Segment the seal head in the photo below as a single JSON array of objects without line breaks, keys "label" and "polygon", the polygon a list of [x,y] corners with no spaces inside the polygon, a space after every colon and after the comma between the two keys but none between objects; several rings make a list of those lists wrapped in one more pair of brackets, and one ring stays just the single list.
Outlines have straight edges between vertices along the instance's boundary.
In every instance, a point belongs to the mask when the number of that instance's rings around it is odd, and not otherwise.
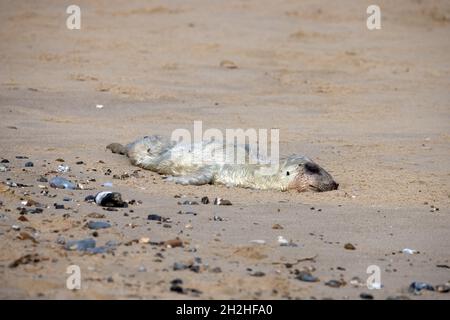
[{"label": "seal head", "polygon": [[330,191],[338,189],[339,184],[335,181],[329,173],[310,159],[306,157],[293,155],[295,156],[288,157],[284,165],[284,171],[287,177],[292,176],[287,188],[289,190],[296,190],[300,192],[306,191],[308,190],[320,192],[325,191]]}]

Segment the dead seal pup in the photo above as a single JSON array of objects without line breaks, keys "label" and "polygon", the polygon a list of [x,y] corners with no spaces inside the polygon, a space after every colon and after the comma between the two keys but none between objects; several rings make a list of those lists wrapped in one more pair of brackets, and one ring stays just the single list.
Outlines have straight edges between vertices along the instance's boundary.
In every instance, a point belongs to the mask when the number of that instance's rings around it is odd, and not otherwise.
[{"label": "dead seal pup", "polygon": [[294,190],[301,192],[309,190],[314,191],[326,191],[335,190],[339,187],[330,174],[306,156],[292,155],[279,161],[279,165],[276,171],[271,170],[270,165],[257,163],[231,164],[221,160],[204,161],[198,162],[196,156],[217,154],[234,150],[245,153],[245,159],[257,159],[257,155],[244,145],[228,144],[217,141],[203,141],[195,145],[188,143],[175,143],[164,137],[156,135],[142,138],[123,147],[116,143],[106,146],[114,153],[126,153],[132,164],[158,173],[167,176],[166,180],[185,185],[220,184],[224,185],[265,190],[270,189],[283,191]]}]

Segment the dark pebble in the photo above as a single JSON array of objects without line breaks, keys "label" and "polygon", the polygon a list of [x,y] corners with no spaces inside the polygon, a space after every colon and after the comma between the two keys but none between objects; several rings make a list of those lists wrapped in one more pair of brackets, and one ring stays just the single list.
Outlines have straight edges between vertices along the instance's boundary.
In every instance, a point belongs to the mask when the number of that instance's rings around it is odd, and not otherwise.
[{"label": "dark pebble", "polygon": [[423,282],[419,282],[415,281],[416,282],[412,282],[409,287],[408,290],[410,293],[418,294],[423,290],[434,291],[434,287],[431,285],[427,283]]},{"label": "dark pebble", "polygon": [[205,196],[201,198],[201,203],[204,204],[209,204],[210,202],[208,197],[206,196]]},{"label": "dark pebble", "polygon": [[112,226],[109,223],[101,221],[89,221],[87,225],[88,228],[91,229],[95,230],[102,229],[110,228]]},{"label": "dark pebble", "polygon": [[373,295],[366,293],[361,293],[360,296],[361,299],[368,300],[372,300],[374,299]]},{"label": "dark pebble", "polygon": [[162,221],[163,218],[161,216],[154,214],[150,214],[147,219],[153,221]]},{"label": "dark pebble", "polygon": [[27,162],[23,165],[26,167],[33,167],[34,165],[34,163],[32,162]]},{"label": "dark pebble", "polygon": [[99,205],[105,207],[118,207],[122,208],[128,206],[128,204],[122,200],[121,194],[117,192],[112,192],[106,191],[108,192],[102,192],[98,193],[95,197],[95,202]]},{"label": "dark pebble", "polygon": [[308,272],[302,271],[296,276],[296,279],[301,281],[308,282],[318,282],[319,280],[319,279]]},{"label": "dark pebble", "polygon": [[333,288],[338,288],[343,286],[344,284],[344,283],[338,280],[330,280],[325,283],[325,285]]}]

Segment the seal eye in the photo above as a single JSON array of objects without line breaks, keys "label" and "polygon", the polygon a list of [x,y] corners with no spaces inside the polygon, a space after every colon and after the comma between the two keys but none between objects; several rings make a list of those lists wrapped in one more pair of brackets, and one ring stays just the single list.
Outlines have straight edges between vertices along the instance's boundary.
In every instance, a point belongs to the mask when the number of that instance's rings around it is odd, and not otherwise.
[{"label": "seal eye", "polygon": [[286,175],[289,176],[290,174],[289,170],[288,172],[287,170]]}]

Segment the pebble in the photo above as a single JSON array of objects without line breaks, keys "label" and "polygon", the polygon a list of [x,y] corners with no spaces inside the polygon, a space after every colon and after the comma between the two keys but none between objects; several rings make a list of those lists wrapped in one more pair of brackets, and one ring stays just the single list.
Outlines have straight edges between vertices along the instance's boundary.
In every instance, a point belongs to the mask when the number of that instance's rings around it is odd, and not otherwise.
[{"label": "pebble", "polygon": [[87,249],[91,249],[95,248],[96,244],[95,240],[91,238],[88,238],[88,239],[68,241],[65,245],[65,249],[68,250],[75,251],[73,250],[82,251],[87,251]]},{"label": "pebble", "polygon": [[345,283],[343,281],[335,280],[330,280],[325,283],[325,285],[333,288],[338,288],[344,286]]},{"label": "pebble", "polygon": [[64,237],[60,235],[59,235],[56,240],[56,243],[61,245],[65,245],[66,242]]},{"label": "pebble", "polygon": [[441,285],[437,285],[435,288],[436,291],[442,293],[446,293],[450,292],[450,285],[448,284],[443,284]]},{"label": "pebble", "polygon": [[305,271],[301,271],[296,277],[296,279],[301,281],[308,282],[318,282],[319,280],[320,279],[314,276],[310,273]]},{"label": "pebble", "polygon": [[28,162],[27,162],[23,165],[26,167],[34,167],[34,163],[30,161]]},{"label": "pebble", "polygon": [[60,165],[57,167],[57,171],[61,173],[66,173],[70,171],[70,167],[66,165]]},{"label": "pebble", "polygon": [[414,254],[418,253],[418,251],[413,249],[406,248],[402,250],[402,253],[407,254]]},{"label": "pebble", "polygon": [[150,214],[147,219],[153,221],[161,221],[164,219],[160,216],[155,214]]},{"label": "pebble", "polygon": [[98,193],[95,197],[95,200],[96,204],[105,207],[119,207],[123,208],[128,206],[127,203],[122,200],[121,194],[117,192],[106,191]]},{"label": "pebble", "polygon": [[233,61],[227,60],[222,60],[220,63],[220,67],[222,67],[228,69],[237,69],[238,67]]},{"label": "pebble", "polygon": [[210,202],[209,198],[206,196],[205,196],[201,198],[201,203],[204,204],[209,204]]},{"label": "pebble", "polygon": [[182,247],[183,247],[183,243],[180,239],[176,238],[178,239],[168,240],[163,243],[164,245],[165,246],[169,248]]},{"label": "pebble", "polygon": [[259,277],[264,277],[265,275],[265,273],[260,271],[256,271],[252,273],[251,272],[250,276]]},{"label": "pebble", "polygon": [[218,216],[214,216],[213,219],[215,221],[224,221],[224,219],[222,217]]},{"label": "pebble", "polygon": [[147,270],[145,266],[141,266],[138,268],[138,272],[147,272]]},{"label": "pebble", "polygon": [[222,273],[222,269],[219,267],[215,267],[211,269],[210,268],[210,272],[215,273]]},{"label": "pebble", "polygon": [[89,221],[87,225],[88,228],[91,229],[95,230],[102,229],[110,228],[111,226],[112,225],[106,222],[100,221]]},{"label": "pebble", "polygon": [[54,188],[61,189],[68,189],[73,190],[77,188],[77,187],[75,184],[68,180],[64,178],[60,177],[53,177],[49,182],[50,186]]},{"label": "pebble", "polygon": [[94,213],[91,213],[87,215],[88,217],[93,218],[100,219],[105,218],[105,215],[103,214],[101,214],[93,212]]},{"label": "pebble", "polygon": [[272,227],[272,229],[274,229],[279,230],[284,228],[279,224],[274,224]]},{"label": "pebble", "polygon": [[374,299],[373,295],[366,293],[361,293],[360,296],[361,299],[368,300],[372,300]]},{"label": "pebble", "polygon": [[199,203],[195,201],[185,200],[187,201],[182,202],[178,202],[179,205],[199,205]]},{"label": "pebble", "polygon": [[0,167],[0,172],[6,172],[7,171],[7,167],[2,165]]},{"label": "pebble", "polygon": [[349,243],[346,243],[344,246],[345,249],[348,250],[356,250],[356,248],[353,244]]},{"label": "pebble", "polygon": [[64,205],[55,203],[54,204],[55,209],[65,209]]},{"label": "pebble", "polygon": [[183,211],[181,210],[177,212],[177,214],[181,214],[192,215],[196,216],[197,214],[197,213],[190,211]]},{"label": "pebble", "polygon": [[221,205],[230,206],[232,205],[231,201],[220,198],[215,198],[214,203],[214,205]]},{"label": "pebble", "polygon": [[434,287],[431,285],[427,283],[423,282],[418,282],[416,281],[411,283],[408,289],[409,292],[415,294],[421,294],[419,293],[423,290],[434,291]]},{"label": "pebble", "polygon": [[261,244],[265,244],[266,242],[265,240],[261,240],[257,239],[255,240],[251,240],[248,242],[252,243]]}]

